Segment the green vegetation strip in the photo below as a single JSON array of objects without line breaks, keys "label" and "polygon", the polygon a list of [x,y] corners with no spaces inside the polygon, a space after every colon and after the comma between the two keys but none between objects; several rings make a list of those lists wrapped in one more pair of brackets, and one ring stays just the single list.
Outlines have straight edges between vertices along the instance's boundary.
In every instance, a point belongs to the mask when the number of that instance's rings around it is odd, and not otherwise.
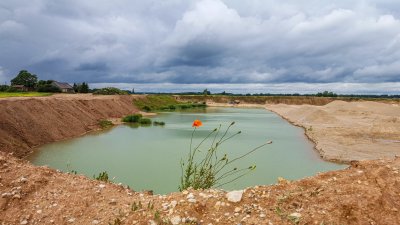
[{"label": "green vegetation strip", "polygon": [[144,111],[159,111],[172,110],[187,109],[197,107],[204,107],[207,105],[203,103],[190,103],[192,102],[184,103],[178,102],[174,97],[167,95],[149,95],[144,98],[140,98],[133,100],[134,105],[135,105]]},{"label": "green vegetation strip", "polygon": [[39,97],[48,96],[52,95],[52,93],[48,93],[30,92],[0,92],[0,98],[15,97]]}]

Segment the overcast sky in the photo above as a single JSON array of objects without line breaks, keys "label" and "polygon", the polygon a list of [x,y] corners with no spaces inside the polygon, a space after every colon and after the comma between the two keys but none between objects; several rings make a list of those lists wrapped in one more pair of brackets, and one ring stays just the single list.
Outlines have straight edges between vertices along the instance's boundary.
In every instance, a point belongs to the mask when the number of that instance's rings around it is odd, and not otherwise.
[{"label": "overcast sky", "polygon": [[121,0],[117,1],[101,0],[0,0],[0,82],[10,81],[22,68],[38,75],[40,79],[52,79],[69,82],[88,82],[94,86],[109,85],[131,88],[143,83],[142,89],[162,90],[201,89],[205,87],[232,90],[239,92],[254,92],[256,87],[286,92],[305,92],[320,89],[331,89],[340,92],[381,93],[400,93],[400,0],[288,0],[200,0],[196,1],[182,0]]}]

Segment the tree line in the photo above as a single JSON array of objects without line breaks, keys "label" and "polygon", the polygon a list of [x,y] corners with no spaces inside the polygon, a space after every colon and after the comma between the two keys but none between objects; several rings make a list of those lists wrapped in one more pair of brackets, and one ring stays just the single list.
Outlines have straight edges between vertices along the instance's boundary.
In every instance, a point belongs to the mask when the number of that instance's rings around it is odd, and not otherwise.
[{"label": "tree line", "polygon": [[[11,92],[28,91],[49,92],[53,92],[55,93],[63,91],[60,88],[54,85],[55,80],[38,80],[38,76],[29,72],[26,70],[21,70],[16,77],[11,80],[11,86],[7,85],[0,85],[0,92]],[[89,93],[90,91],[88,83],[84,82],[82,83],[74,83],[73,88],[76,93]],[[20,84],[23,88],[17,88]]]}]

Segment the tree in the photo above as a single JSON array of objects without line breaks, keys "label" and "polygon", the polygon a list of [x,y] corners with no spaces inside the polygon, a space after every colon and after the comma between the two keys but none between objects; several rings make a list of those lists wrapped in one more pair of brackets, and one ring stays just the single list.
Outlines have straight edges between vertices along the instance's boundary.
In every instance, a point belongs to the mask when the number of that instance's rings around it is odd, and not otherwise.
[{"label": "tree", "polygon": [[74,92],[78,92],[78,85],[75,83],[74,82],[73,87]]},{"label": "tree", "polygon": [[79,90],[79,93],[88,93],[89,91],[89,87],[87,83],[83,82],[80,86],[79,84],[78,92]]},{"label": "tree", "polygon": [[21,70],[17,76],[13,79],[11,80],[11,84],[14,85],[25,85],[23,86],[28,87],[32,88],[36,86],[37,82],[37,76],[28,72],[27,70]]}]

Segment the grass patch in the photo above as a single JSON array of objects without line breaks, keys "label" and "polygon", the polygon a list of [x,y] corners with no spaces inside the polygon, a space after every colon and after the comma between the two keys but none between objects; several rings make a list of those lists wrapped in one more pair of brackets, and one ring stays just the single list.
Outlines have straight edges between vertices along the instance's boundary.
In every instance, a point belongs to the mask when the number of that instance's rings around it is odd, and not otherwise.
[{"label": "grass patch", "polygon": [[15,97],[38,97],[49,96],[53,94],[54,93],[50,93],[40,92],[42,93],[36,92],[0,92],[0,98]]},{"label": "grass patch", "polygon": [[104,129],[108,128],[113,126],[113,123],[111,121],[107,120],[100,120],[99,123],[98,123],[101,128]]},{"label": "grass patch", "polygon": [[206,104],[200,103],[182,103],[178,101],[173,97],[168,95],[149,95],[145,97],[147,98],[142,98],[133,100],[134,105],[135,105],[144,111],[171,111],[183,109],[188,109],[196,107],[206,107]]}]

